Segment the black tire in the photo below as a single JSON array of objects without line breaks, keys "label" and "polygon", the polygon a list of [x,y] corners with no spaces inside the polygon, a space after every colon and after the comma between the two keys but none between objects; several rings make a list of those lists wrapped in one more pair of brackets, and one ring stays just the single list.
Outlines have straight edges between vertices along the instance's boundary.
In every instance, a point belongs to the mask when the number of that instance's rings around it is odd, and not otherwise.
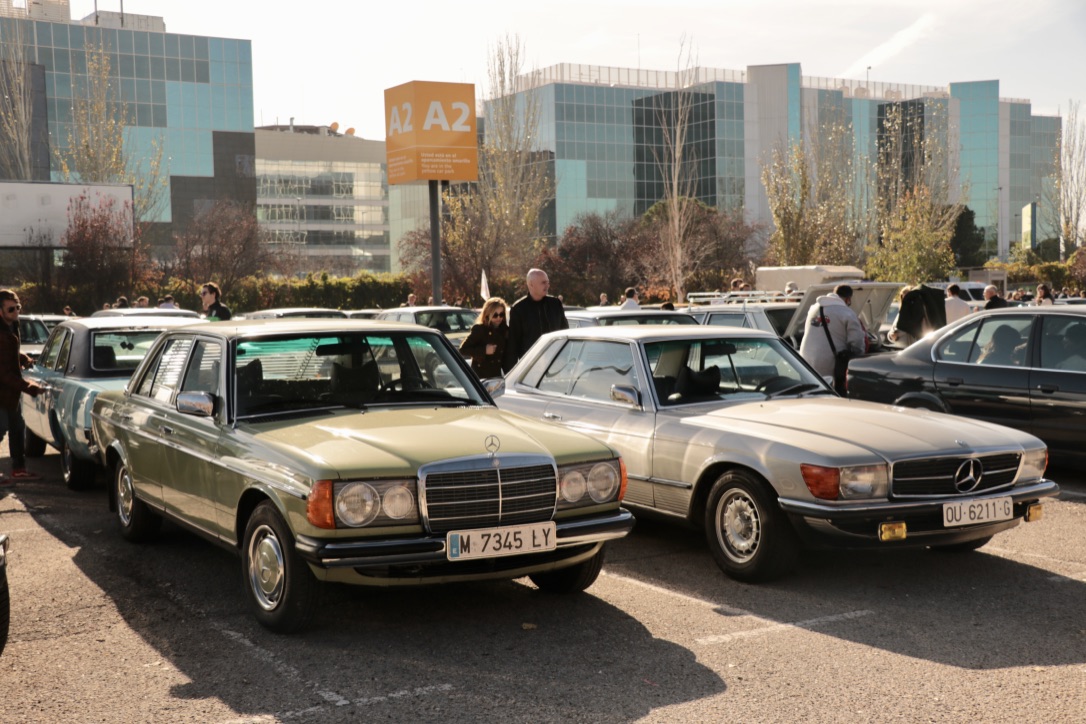
[{"label": "black tire", "polygon": [[601,546],[599,551],[590,558],[583,562],[572,566],[549,572],[530,574],[529,578],[541,591],[557,594],[565,594],[582,592],[591,586],[599,576],[603,565],[605,553],[605,547]]},{"label": "black tire", "polygon": [[2,654],[7,642],[10,622],[10,596],[5,567],[0,567],[0,654]]},{"label": "black tire", "polygon": [[45,441],[34,433],[29,428],[25,428],[24,437],[24,453],[27,458],[39,458],[45,455],[47,445]]},{"label": "black tire", "polygon": [[125,463],[119,462],[116,467],[113,481],[116,498],[117,520],[121,536],[131,542],[143,542],[154,538],[161,526],[161,517],[154,512],[142,501],[136,497],[131,475]]},{"label": "black tire", "polygon": [[62,436],[60,453],[63,479],[68,488],[72,490],[83,490],[92,486],[95,480],[97,466],[92,462],[76,458],[72,452],[66,440]]},{"label": "black tire", "polygon": [[746,582],[759,582],[778,578],[792,569],[798,557],[798,542],[794,531],[765,482],[748,472],[734,470],[722,474],[713,485],[709,495],[705,515],[705,534],[711,552],[718,565],[729,577]]},{"label": "black tire", "polygon": [[960,543],[941,545],[935,545],[931,546],[931,550],[944,553],[969,553],[977,550],[990,542],[993,536],[986,536],[977,539]]},{"label": "black tire", "polygon": [[264,501],[257,506],[247,523],[242,543],[242,573],[245,587],[254,615],[262,626],[279,633],[291,633],[305,626],[314,614],[319,599],[319,585],[308,566],[295,550],[293,537],[278,511],[270,501]]}]

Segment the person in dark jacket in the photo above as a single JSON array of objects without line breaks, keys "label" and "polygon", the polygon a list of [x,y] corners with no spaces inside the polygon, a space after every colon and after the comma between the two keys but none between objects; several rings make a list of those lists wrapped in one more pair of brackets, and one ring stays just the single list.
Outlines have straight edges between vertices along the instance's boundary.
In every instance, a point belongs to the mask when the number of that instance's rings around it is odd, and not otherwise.
[{"label": "person in dark jacket", "polygon": [[527,273],[526,282],[529,294],[516,301],[510,310],[509,327],[509,336],[505,352],[503,371],[508,372],[542,335],[549,332],[568,328],[562,302],[558,298],[547,295],[550,284],[548,275],[543,270],[534,268]]},{"label": "person in dark jacket", "polygon": [[11,458],[12,472],[10,478],[4,478],[0,474],[0,485],[9,486],[19,480],[40,480],[40,476],[26,470],[25,463],[24,443],[25,425],[21,414],[20,395],[25,392],[35,398],[41,391],[41,387],[22,378],[21,370],[31,365],[30,357],[20,352],[19,319],[21,308],[18,296],[10,289],[0,290],[0,441],[6,432],[9,436],[9,450]]},{"label": "person in dark jacket", "polygon": [[998,289],[995,285],[987,285],[984,290],[984,295],[986,302],[984,308],[986,310],[1004,308],[1008,306],[1006,299],[1001,296]]},{"label": "person in dark jacket", "polygon": [[938,329],[946,325],[945,291],[935,288],[921,285],[906,293],[902,298],[899,313],[895,323],[895,327],[906,332],[915,339],[919,339],[934,329]]},{"label": "person in dark jacket", "polygon": [[229,308],[221,303],[221,290],[215,283],[209,282],[202,285],[199,293],[206,317],[210,321],[226,321],[231,319],[232,314]]},{"label": "person in dark jacket", "polygon": [[509,330],[506,320],[506,305],[504,299],[497,297],[490,297],[485,303],[469,334],[461,343],[460,352],[463,356],[471,358],[471,368],[482,379],[501,377],[502,368]]}]

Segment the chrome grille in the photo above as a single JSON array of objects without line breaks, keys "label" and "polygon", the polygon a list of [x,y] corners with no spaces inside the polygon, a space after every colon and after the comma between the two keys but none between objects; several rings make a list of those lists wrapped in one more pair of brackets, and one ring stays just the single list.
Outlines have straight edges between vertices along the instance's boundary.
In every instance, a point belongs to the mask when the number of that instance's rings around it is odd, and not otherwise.
[{"label": "chrome grille", "polygon": [[[892,470],[891,495],[896,498],[917,497],[938,497],[968,495],[995,490],[1013,484],[1019,468],[1021,457],[1020,453],[1001,453],[992,455],[956,456],[902,461],[894,464]],[[955,485],[955,474],[964,463],[972,459],[979,460],[983,468],[979,483],[972,491],[960,492]]]},{"label": "chrome grille", "polygon": [[493,458],[489,456],[431,464],[420,469],[420,500],[423,519],[430,532],[443,533],[452,530],[490,527],[546,521],[551,519],[556,505],[557,485],[556,470],[553,464],[537,456],[516,455]]}]

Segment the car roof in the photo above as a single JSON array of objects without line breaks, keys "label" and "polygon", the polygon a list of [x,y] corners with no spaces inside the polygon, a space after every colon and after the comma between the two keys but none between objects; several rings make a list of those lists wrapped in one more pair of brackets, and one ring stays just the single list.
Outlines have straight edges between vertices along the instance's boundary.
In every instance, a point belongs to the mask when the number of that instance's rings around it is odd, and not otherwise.
[{"label": "car roof", "polygon": [[779,339],[776,335],[766,331],[735,327],[696,325],[620,325],[612,326],[584,327],[553,332],[544,337],[572,337],[641,343],[679,339],[753,338]]},{"label": "car roof", "polygon": [[[432,328],[408,322],[340,317],[334,318],[249,318],[208,323],[195,326],[192,331],[201,334],[215,334],[227,339],[236,339],[283,334],[323,334],[354,333],[367,330],[379,333],[387,333],[391,331],[405,331],[414,333],[441,334]],[[183,327],[172,331],[185,331]]]},{"label": "car roof", "polygon": [[95,331],[106,329],[153,328],[160,328],[184,326],[196,324],[206,324],[206,320],[175,315],[171,316],[133,315],[117,315],[111,316],[68,318],[59,324],[60,327],[80,328]]},{"label": "car roof", "polygon": [[591,319],[608,318],[653,317],[681,316],[686,317],[692,316],[687,312],[682,310],[636,309],[572,310],[566,309],[566,316],[571,317]]},{"label": "car roof", "polygon": [[281,316],[290,315],[299,315],[307,313],[312,313],[333,314],[337,316],[346,314],[341,310],[330,308],[302,307],[290,307],[286,308],[275,308],[259,310],[245,314],[251,319],[254,315],[265,314]]},{"label": "car roof", "polygon": [[419,306],[399,307],[382,310],[379,310],[383,313],[421,312],[432,311],[465,311],[474,313],[474,310],[467,308],[448,305],[431,305],[429,306]]},{"label": "car roof", "polygon": [[151,308],[129,307],[106,310],[98,310],[90,316],[95,317],[141,316],[175,317],[196,318],[200,317],[196,311],[177,308]]}]

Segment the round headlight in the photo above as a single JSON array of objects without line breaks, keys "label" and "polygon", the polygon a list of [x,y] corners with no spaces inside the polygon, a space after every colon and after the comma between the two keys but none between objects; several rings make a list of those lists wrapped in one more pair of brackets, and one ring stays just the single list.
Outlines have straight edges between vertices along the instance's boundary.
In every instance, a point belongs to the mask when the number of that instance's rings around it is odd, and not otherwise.
[{"label": "round headlight", "polygon": [[589,474],[588,483],[588,493],[595,502],[600,503],[608,501],[615,495],[618,485],[618,474],[612,465],[600,463],[594,466]]},{"label": "round headlight", "polygon": [[344,523],[349,526],[355,527],[368,525],[376,518],[381,509],[380,498],[377,492],[371,485],[364,483],[351,483],[344,486],[336,495],[335,508],[338,518]]},{"label": "round headlight", "polygon": [[388,517],[398,520],[405,518],[411,514],[414,509],[414,503],[412,494],[405,486],[398,485],[389,489],[384,493],[383,500],[383,508],[384,512]]},{"label": "round headlight", "polygon": [[587,484],[584,476],[580,471],[574,470],[564,475],[561,481],[560,489],[562,498],[567,502],[573,503],[578,501],[584,496]]}]

